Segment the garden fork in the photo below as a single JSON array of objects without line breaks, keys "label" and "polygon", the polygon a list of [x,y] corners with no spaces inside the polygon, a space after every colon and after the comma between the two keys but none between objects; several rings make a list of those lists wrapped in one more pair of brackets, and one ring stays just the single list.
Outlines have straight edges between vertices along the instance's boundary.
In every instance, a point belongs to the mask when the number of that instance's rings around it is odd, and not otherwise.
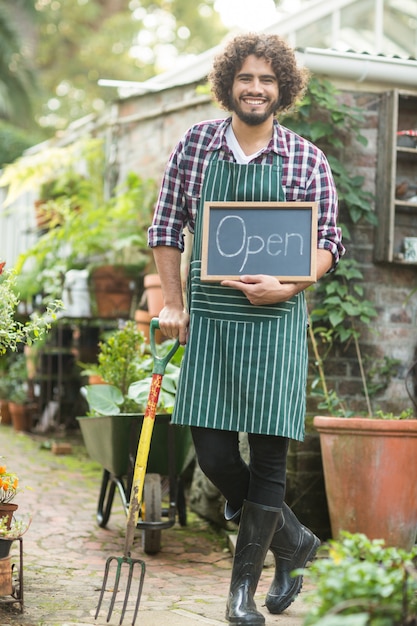
[{"label": "garden fork", "polygon": [[105,592],[110,570],[112,563],[116,563],[115,579],[107,619],[108,623],[112,614],[119,586],[123,565],[127,571],[127,577],[126,588],[119,625],[121,625],[126,611],[134,574],[135,568],[139,570],[140,576],[137,595],[132,624],[134,626],[138,612],[144,581],[146,567],[144,560],[131,558],[131,549],[138,520],[142,501],[144,482],[157,406],[164,373],[167,365],[179,346],[178,341],[174,344],[167,354],[161,357],[156,355],[155,336],[155,330],[159,328],[159,322],[158,318],[152,318],[150,326],[150,337],[151,351],[154,363],[153,368],[151,385],[141,431],[136,458],[128,512],[126,532],[123,557],[110,556],[106,561],[104,577],[95,617],[97,619]]}]

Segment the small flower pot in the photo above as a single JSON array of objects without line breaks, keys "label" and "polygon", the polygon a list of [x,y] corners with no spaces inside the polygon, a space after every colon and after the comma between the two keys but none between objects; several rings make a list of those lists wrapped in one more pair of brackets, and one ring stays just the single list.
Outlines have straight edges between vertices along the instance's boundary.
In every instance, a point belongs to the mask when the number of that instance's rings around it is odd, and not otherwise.
[{"label": "small flower pot", "polygon": [[20,432],[29,432],[32,427],[32,413],[28,406],[24,404],[14,403],[16,402],[9,402],[9,408],[13,427],[15,431]]},{"label": "small flower pot", "polygon": [[6,522],[7,529],[10,529],[14,513],[18,509],[18,505],[12,502],[9,502],[5,503],[0,503],[0,518],[7,518],[7,524]]},{"label": "small flower pot", "polygon": [[10,551],[13,540],[10,539],[0,538],[0,560],[5,558],[9,556]]}]

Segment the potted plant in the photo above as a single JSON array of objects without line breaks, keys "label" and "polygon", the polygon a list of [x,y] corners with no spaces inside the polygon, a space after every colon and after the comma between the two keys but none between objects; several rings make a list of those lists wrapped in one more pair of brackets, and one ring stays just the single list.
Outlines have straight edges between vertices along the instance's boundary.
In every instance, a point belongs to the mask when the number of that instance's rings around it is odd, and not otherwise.
[{"label": "potted plant", "polygon": [[16,352],[19,347],[26,345],[30,346],[42,339],[51,327],[52,323],[56,318],[57,311],[61,308],[62,304],[60,300],[54,300],[47,305],[45,310],[42,314],[34,313],[30,319],[24,322],[18,320],[18,307],[20,303],[20,299],[17,288],[17,275],[15,270],[5,270],[5,262],[0,262],[0,357],[6,354],[7,351],[11,351]]},{"label": "potted plant", "polygon": [[[85,386],[82,391],[88,402],[89,415],[78,418],[85,445],[90,456],[103,466],[103,476],[98,505],[97,519],[100,526],[107,526],[116,487],[127,511],[128,499],[140,434],[151,385],[154,358],[149,345],[145,343],[144,336],[132,322],[126,322],[125,331],[119,330],[105,342],[101,342],[97,368],[90,370],[100,374],[107,383]],[[166,367],[159,396],[159,404],[150,447],[144,489],[142,519],[157,524],[144,528],[143,543],[145,552],[151,554],[159,552],[161,530],[174,524],[177,510],[180,523],[184,525],[186,518],[184,493],[180,476],[189,458],[191,442],[189,429],[169,426],[169,415],[173,406],[183,351],[180,347]],[[169,504],[162,510],[162,477],[168,477]],[[174,342],[166,341],[156,348],[164,355],[170,354]],[[139,346],[134,347],[130,359],[125,358],[139,335]],[[164,510],[169,522],[160,522]],[[112,338],[117,345],[117,350],[110,347]],[[134,406],[132,413],[122,412]]]},{"label": "potted plant", "polygon": [[[330,415],[316,415],[312,423],[319,433],[327,501],[333,538],[337,538],[342,530],[365,533],[371,539],[383,538],[388,545],[409,550],[415,542],[417,531],[417,509],[415,497],[415,487],[417,480],[417,468],[414,460],[417,455],[417,422],[410,407],[396,415],[372,408],[369,388],[359,343],[360,324],[370,325],[375,312],[371,304],[364,298],[360,282],[361,275],[355,265],[349,264],[344,270],[340,280],[336,278],[318,288],[320,307],[311,312],[310,337],[319,373],[318,381],[321,387],[321,409],[325,408]],[[361,416],[359,411],[350,409],[335,390],[330,389],[327,383],[325,367],[328,350],[336,344],[352,342],[362,380],[366,405],[366,417]]]},{"label": "potted plant", "polygon": [[[115,189],[107,189],[105,183],[105,162],[102,140],[89,138],[61,148],[52,148],[33,155],[27,155],[6,167],[0,180],[0,184],[8,186],[7,204],[11,207],[17,196],[26,189],[50,199],[43,205],[53,219],[52,228],[41,230],[34,244],[20,256],[16,265],[22,297],[29,300],[41,292],[61,298],[68,272],[88,270],[92,314],[101,317],[130,317],[136,305],[135,299],[140,297],[143,279],[142,274],[149,261],[146,237],[147,227],[151,220],[156,193],[155,181],[141,179],[136,173],[130,173]],[[112,305],[109,311],[101,308],[103,303]],[[76,288],[70,297],[78,296]],[[116,277],[111,273],[116,265]],[[108,293],[109,284],[112,290]]]},{"label": "potted plant", "polygon": [[[89,414],[78,419],[85,443],[89,454],[114,476],[123,476],[127,473],[129,444],[133,423],[137,437],[138,427],[142,420],[149,393],[153,362],[149,345],[145,343],[145,338],[132,321],[128,321],[123,328],[111,333],[105,341],[99,343],[98,365],[87,368],[86,372],[98,374],[103,380],[105,384],[93,385],[85,385],[81,390],[88,403]],[[163,378],[158,411],[167,414],[172,412],[183,352],[183,348],[179,348],[167,367]],[[156,425],[155,434],[157,440],[159,429],[163,438],[166,442],[166,424]],[[172,341],[166,341],[158,347],[163,354],[172,347]]]},{"label": "potted plant", "polygon": [[99,350],[96,364],[82,365],[85,374],[97,376],[102,384],[98,385],[86,385],[82,388],[82,392],[88,403],[91,415],[115,415],[121,413],[127,413],[137,410],[137,406],[128,396],[129,385],[140,377],[142,369],[142,363],[146,349],[144,336],[133,321],[129,320],[119,329],[108,332],[105,338],[98,345]]},{"label": "potted plant", "polygon": [[1,395],[6,397],[11,419],[17,429],[30,430],[30,425],[26,422],[22,427],[18,427],[13,417],[13,410],[20,406],[20,413],[24,412],[24,404],[29,398],[28,379],[24,354],[17,353],[22,347],[30,348],[43,339],[53,323],[62,304],[58,299],[49,303],[43,313],[33,313],[32,317],[25,321],[21,321],[18,316],[18,309],[20,301],[16,285],[16,272],[3,269],[6,263],[2,262],[0,266],[0,352],[1,370],[0,379],[2,391]]},{"label": "potted plant", "polygon": [[305,616],[304,626],[378,626],[382,624],[404,626],[417,623],[417,545],[409,552],[393,547],[387,547],[382,540],[370,540],[364,534],[343,532],[339,540],[331,540],[319,550],[318,558],[306,569],[297,571],[297,574],[304,574],[306,581],[312,582],[312,590],[305,595],[307,606],[311,607]]},{"label": "potted plant", "polygon": [[[31,521],[30,517],[21,518],[13,515],[11,522],[8,523],[8,517],[0,517],[0,560],[9,556],[10,550],[12,543],[24,535],[30,525]],[[0,595],[4,595],[3,594],[0,590]]]},{"label": "potted plant", "polygon": [[2,456],[0,459],[0,596],[12,594],[12,574],[11,558],[9,554],[12,542],[21,537],[28,528],[30,524],[30,519],[19,519],[15,517],[15,513],[18,507],[14,500],[19,490],[19,480],[17,475],[13,472],[8,471]]},{"label": "potted plant", "polygon": [[10,529],[14,512],[18,509],[18,505],[13,502],[18,492],[19,480],[16,474],[12,472],[8,472],[6,466],[3,462],[0,466],[0,519],[4,520],[3,525],[8,529]]}]

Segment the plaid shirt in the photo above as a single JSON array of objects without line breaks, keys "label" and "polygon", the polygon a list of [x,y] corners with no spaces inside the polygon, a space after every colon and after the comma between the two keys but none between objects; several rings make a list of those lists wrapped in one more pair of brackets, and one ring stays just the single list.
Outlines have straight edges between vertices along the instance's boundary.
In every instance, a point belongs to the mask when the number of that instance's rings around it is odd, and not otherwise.
[{"label": "plaid shirt", "polygon": [[[199,207],[205,170],[214,151],[219,151],[219,159],[235,162],[234,156],[226,142],[225,132],[232,119],[212,120],[202,122],[190,128],[171,154],[163,179],[153,221],[148,233],[148,242],[150,247],[163,246],[172,246],[184,250],[183,230],[185,226],[193,233],[197,211]],[[331,171],[327,160],[322,151],[308,141],[274,121],[274,132],[269,144],[251,163],[273,163],[274,153],[280,155],[282,164],[281,182],[287,202],[297,201],[318,202],[318,247],[332,251],[335,266],[345,250],[341,241],[341,231],[336,224],[338,210],[337,195]]]}]

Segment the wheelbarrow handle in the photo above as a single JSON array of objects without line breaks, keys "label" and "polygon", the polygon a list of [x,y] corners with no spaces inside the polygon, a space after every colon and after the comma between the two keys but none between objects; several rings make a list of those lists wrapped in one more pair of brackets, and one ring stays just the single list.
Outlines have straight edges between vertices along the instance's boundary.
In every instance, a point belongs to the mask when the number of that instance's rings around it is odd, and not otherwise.
[{"label": "wheelbarrow handle", "polygon": [[167,365],[178,349],[179,345],[179,340],[177,339],[172,347],[166,354],[161,356],[157,354],[156,345],[155,335],[155,331],[160,328],[159,323],[159,319],[155,317],[151,319],[150,326],[150,340],[151,352],[153,360],[153,373],[163,375],[165,371]]}]

